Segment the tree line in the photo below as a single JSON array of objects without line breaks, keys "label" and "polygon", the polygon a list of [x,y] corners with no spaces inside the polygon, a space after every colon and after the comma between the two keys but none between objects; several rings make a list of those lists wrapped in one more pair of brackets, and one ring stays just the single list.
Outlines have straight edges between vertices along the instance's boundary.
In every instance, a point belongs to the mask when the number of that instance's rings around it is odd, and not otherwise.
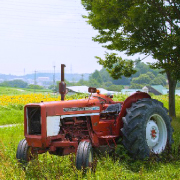
[{"label": "tree line", "polygon": [[29,84],[26,82],[25,81],[16,79],[17,80],[5,81],[1,83],[0,82],[0,86],[5,87],[10,87],[21,88],[36,89],[43,89],[43,87],[38,85]]},{"label": "tree line", "polygon": [[[148,64],[141,62],[139,59],[134,61],[134,66],[133,70],[137,72],[129,77],[122,76],[121,78],[117,79],[112,78],[109,73],[104,67],[100,71],[96,70],[89,76],[89,80],[84,80],[83,77],[77,82],[70,82],[66,80],[67,87],[68,86],[80,86],[85,85],[90,87],[90,86],[98,88],[102,88],[106,89],[110,91],[115,91],[119,92],[125,87],[123,86],[128,86],[128,88],[135,89],[142,89],[142,87],[146,86],[157,85],[168,86],[166,74],[162,73],[161,74],[162,70],[156,69],[152,69]],[[56,87],[56,91],[58,91],[58,82]],[[53,85],[48,88],[54,89],[53,88],[55,87]]]},{"label": "tree line", "polygon": [[[103,67],[100,71],[96,70],[89,76],[89,80],[84,80],[83,77],[77,82],[71,82],[66,80],[67,87],[68,86],[80,86],[85,85],[90,87],[90,86],[98,88],[102,88],[106,89],[110,91],[115,91],[119,92],[125,87],[123,86],[127,86],[132,89],[142,89],[142,87],[146,86],[157,85],[161,85],[167,87],[168,87],[168,81],[165,73],[162,73],[162,70],[157,69],[153,69],[147,64],[138,59],[134,61],[134,70],[137,72],[129,77],[122,76],[121,78],[117,79],[113,79],[110,75],[108,71],[104,68]],[[0,86],[11,87],[25,88],[34,89],[43,89],[43,87],[38,85],[29,84],[26,82],[22,80],[13,80],[9,81],[5,81],[1,83],[0,82]],[[55,91],[59,92],[58,91],[59,84],[58,86],[59,81],[58,81],[55,87]],[[50,89],[54,90],[54,85],[49,86],[49,90]],[[180,87],[180,83],[178,83],[176,87]]]}]

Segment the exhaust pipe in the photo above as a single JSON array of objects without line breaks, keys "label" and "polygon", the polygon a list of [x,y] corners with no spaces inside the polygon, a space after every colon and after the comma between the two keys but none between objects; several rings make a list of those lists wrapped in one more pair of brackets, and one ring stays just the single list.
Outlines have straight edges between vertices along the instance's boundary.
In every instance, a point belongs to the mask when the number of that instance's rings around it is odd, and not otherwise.
[{"label": "exhaust pipe", "polygon": [[64,81],[64,68],[66,67],[65,64],[61,64],[61,82],[59,84],[59,92],[61,95],[61,101],[64,101],[65,96],[66,92],[66,83]]}]

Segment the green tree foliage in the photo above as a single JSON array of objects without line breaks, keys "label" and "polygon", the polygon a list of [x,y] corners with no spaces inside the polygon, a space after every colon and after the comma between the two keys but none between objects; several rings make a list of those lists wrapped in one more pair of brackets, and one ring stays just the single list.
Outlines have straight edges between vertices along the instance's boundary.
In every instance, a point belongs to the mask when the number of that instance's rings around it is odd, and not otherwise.
[{"label": "green tree foliage", "polygon": [[160,74],[159,74],[156,76],[151,72],[150,71],[145,74],[141,74],[137,77],[132,78],[131,84],[130,88],[142,88],[143,86],[154,85],[160,85],[165,86],[166,84],[166,79],[164,75]]},{"label": "green tree foliage", "polygon": [[114,79],[111,77],[110,76],[106,69],[104,68],[103,67],[100,71],[100,74],[102,78],[103,82],[110,82]]},{"label": "green tree foliage", "polygon": [[159,74],[158,76],[154,78],[154,80],[150,83],[153,85],[159,85],[159,84],[163,86],[166,86],[167,83],[165,82],[167,81],[165,77],[163,75]]},{"label": "green tree foliage", "polygon": [[[108,83],[106,82],[110,83],[111,81],[112,84],[119,85],[130,85],[130,78],[128,78],[124,76],[120,77],[122,78],[117,79],[113,79],[105,68],[103,68],[100,70],[100,74],[102,78],[103,82]],[[105,85],[106,87],[106,84]]]},{"label": "green tree foliage", "polygon": [[95,79],[90,79],[89,82],[89,86],[99,88],[97,87],[102,87],[102,84],[98,84],[100,83]]},{"label": "green tree foliage", "polygon": [[8,87],[12,87],[25,88],[28,86],[28,83],[25,82],[21,80],[14,80],[10,81],[5,81],[1,83],[0,82],[0,86]]},{"label": "green tree foliage", "polygon": [[151,72],[147,72],[146,75],[149,76],[149,77],[152,81],[156,76]]},{"label": "green tree foliage", "polygon": [[151,80],[151,78],[146,74],[141,74],[139,77],[135,78],[132,79],[132,83],[139,84],[150,84]]},{"label": "green tree foliage", "polygon": [[101,84],[103,81],[103,80],[99,71],[97,70],[95,70],[90,76],[89,80],[92,81],[93,79],[97,81],[97,83]]},{"label": "green tree foliage", "polygon": [[131,89],[142,89],[143,87],[149,85],[147,84],[141,84],[131,83],[130,88]]},{"label": "green tree foliage", "polygon": [[75,84],[78,86],[84,85],[89,86],[89,82],[82,79],[80,80]]},{"label": "green tree foliage", "polygon": [[136,72],[133,67],[134,65],[133,61],[131,60],[124,60],[120,57],[116,56],[118,55],[114,53],[109,54],[107,52],[105,55],[105,60],[101,59],[100,57],[96,57],[98,60],[99,64],[103,65],[109,73],[114,79],[118,79],[122,77],[124,75],[125,77],[129,77]]},{"label": "green tree foliage", "polygon": [[30,85],[29,84],[27,88],[30,89],[43,89],[43,86],[31,84]]},{"label": "green tree foliage", "polygon": [[[147,74],[147,73],[151,76],[152,76],[152,74],[155,76],[156,76],[162,72],[164,70],[160,69],[152,69],[149,64],[147,64],[143,62],[142,63],[140,59],[136,59],[138,60],[135,60],[135,68],[136,72],[133,76],[132,74],[132,77],[139,77],[141,73],[142,74]],[[163,72],[163,74],[165,78],[165,74]],[[151,74],[149,74],[149,73],[153,73]],[[152,78],[154,78],[153,76]]]},{"label": "green tree foliage", "polygon": [[135,77],[139,77],[141,73],[142,74],[147,74],[145,73],[150,72],[150,67],[146,64],[140,61],[140,59],[136,60],[135,61],[135,68],[137,72],[132,76]]},{"label": "green tree foliage", "polygon": [[122,85],[111,85],[105,89],[109,90],[107,91],[113,91],[122,92],[120,91],[124,88],[123,87]]},{"label": "green tree foliage", "polygon": [[[82,0],[82,4],[89,13],[87,17],[88,23],[92,25],[94,29],[98,30],[99,34],[92,39],[95,41],[103,44],[103,46],[110,50],[122,51],[129,55],[133,55],[137,53],[147,54],[151,56],[158,61],[152,64],[152,67],[160,69],[163,69],[167,76],[169,83],[169,112],[171,116],[176,116],[175,111],[175,90],[177,79],[180,79],[180,30],[179,26],[180,20],[180,0],[174,0],[173,1],[167,0],[146,0],[142,1],[136,0],[132,1],[128,0]],[[112,69],[110,66],[109,70],[116,69],[113,65]],[[100,65],[104,63],[103,61],[99,61]],[[112,72],[111,74],[115,77]],[[113,61],[113,58],[110,60]]]}]

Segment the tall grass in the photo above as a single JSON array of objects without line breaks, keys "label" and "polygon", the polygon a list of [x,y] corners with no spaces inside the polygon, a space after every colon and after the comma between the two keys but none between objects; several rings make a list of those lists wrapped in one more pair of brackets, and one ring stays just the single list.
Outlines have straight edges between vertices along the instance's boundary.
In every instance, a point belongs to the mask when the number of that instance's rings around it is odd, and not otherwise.
[{"label": "tall grass", "polygon": [[14,106],[16,107],[8,106],[0,106],[0,125],[13,124],[23,123],[24,122],[23,111],[22,107],[18,107]]},{"label": "tall grass", "polygon": [[[107,154],[95,158],[93,172],[88,171],[86,175],[82,173],[84,172],[76,170],[74,163],[75,159],[75,155],[69,155],[61,157],[59,156],[54,156],[47,153],[38,156],[38,160],[35,160],[29,163],[25,170],[20,166],[16,158],[16,152],[19,141],[24,138],[23,125],[24,124],[13,127],[0,128],[0,179],[4,180],[9,179],[72,179],[70,180],[79,179],[84,179],[101,180],[107,179],[109,180],[120,179],[179,179],[180,177],[180,106],[180,100],[179,96],[176,96],[176,106],[177,118],[172,119],[172,125],[174,129],[174,135],[173,133],[174,143],[171,152],[161,157],[153,157],[149,160],[141,161],[134,160],[129,157],[124,147],[120,143],[117,147],[115,153],[110,156]],[[0,124],[23,123],[23,105],[18,106],[14,104],[6,106],[0,106]],[[166,108],[168,106],[168,96],[153,96],[153,98],[157,99],[163,102]],[[122,101],[127,98],[127,96],[115,95],[114,98],[115,101]],[[68,99],[75,99],[84,98],[84,95],[76,95],[72,96],[67,96]]]},{"label": "tall grass", "polygon": [[87,172],[87,174],[83,174],[83,172],[76,170],[74,164],[75,156],[71,155],[60,157],[51,155],[47,153],[40,155],[39,156],[38,160],[35,160],[29,163],[25,170],[20,166],[16,159],[16,152],[17,146],[20,140],[24,138],[23,135],[23,126],[19,124],[19,126],[0,129],[0,179],[4,180],[11,179],[72,179],[91,179],[95,180],[100,179],[108,179],[112,180],[117,179],[179,179],[180,171],[180,161],[176,159],[173,159],[173,156],[169,159],[158,161],[154,160],[154,159],[146,161],[137,161],[133,160],[127,155],[126,151],[123,146],[119,145],[115,155],[116,156],[102,155],[96,159],[97,164],[95,168],[95,172]]}]

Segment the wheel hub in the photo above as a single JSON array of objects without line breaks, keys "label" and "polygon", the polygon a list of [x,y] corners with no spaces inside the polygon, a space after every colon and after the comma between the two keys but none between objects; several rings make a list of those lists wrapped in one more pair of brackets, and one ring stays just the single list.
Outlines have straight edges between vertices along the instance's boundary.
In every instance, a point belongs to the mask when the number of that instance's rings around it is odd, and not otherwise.
[{"label": "wheel hub", "polygon": [[146,131],[146,137],[147,143],[151,150],[158,142],[159,138],[159,130],[157,125],[153,120],[149,120],[147,124]]}]

